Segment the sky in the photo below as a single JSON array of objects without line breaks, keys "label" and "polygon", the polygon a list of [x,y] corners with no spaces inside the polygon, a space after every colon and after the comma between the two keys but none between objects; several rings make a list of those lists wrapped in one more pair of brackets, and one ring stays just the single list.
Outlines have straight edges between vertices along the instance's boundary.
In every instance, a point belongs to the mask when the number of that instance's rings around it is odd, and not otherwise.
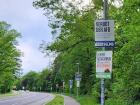
[{"label": "sky", "polygon": [[5,21],[12,26],[12,28],[17,30],[22,36],[19,40],[18,38],[19,44],[19,45],[17,48],[21,50],[24,54],[24,55],[25,56],[21,57],[22,63],[23,75],[31,70],[36,71],[40,71],[48,66],[49,66],[50,63],[49,62],[53,60],[53,57],[47,57],[43,56],[46,55],[40,52],[42,51],[39,51],[39,45],[41,44],[42,40],[45,40],[47,42],[51,42],[52,40],[51,34],[51,30],[48,26],[48,22],[47,17],[46,18],[43,14],[43,11],[40,9],[35,9],[32,5],[33,0],[0,0],[0,21]]},{"label": "sky", "polygon": [[[43,40],[50,43],[51,42],[52,42],[51,30],[48,26],[48,21],[47,17],[43,15],[44,11],[40,9],[35,9],[32,5],[33,0],[0,0],[0,21],[5,21],[12,26],[12,28],[18,31],[22,36],[22,38],[18,39],[19,43],[19,46],[16,48],[20,49],[24,56],[22,58],[21,56],[22,64],[22,69],[23,74],[25,74],[32,70],[33,71],[41,71],[45,68],[49,66],[53,61],[54,57],[53,56],[45,57],[45,54],[41,53],[41,51],[39,51],[39,46],[42,42],[42,40]],[[90,2],[90,0],[86,0],[83,4],[89,4]],[[70,2],[71,2],[71,0],[67,0]],[[79,0],[75,0],[77,1]]]}]

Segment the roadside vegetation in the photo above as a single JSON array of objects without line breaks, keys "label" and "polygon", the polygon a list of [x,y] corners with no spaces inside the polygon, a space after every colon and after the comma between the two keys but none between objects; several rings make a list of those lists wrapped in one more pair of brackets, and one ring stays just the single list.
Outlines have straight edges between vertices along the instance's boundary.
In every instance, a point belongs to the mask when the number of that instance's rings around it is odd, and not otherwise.
[{"label": "roadside vegetation", "polygon": [[63,96],[57,95],[56,95],[54,99],[50,102],[45,105],[64,105],[64,100]]},{"label": "roadside vegetation", "polygon": [[99,105],[101,104],[97,104],[96,100],[97,101],[93,96],[84,95],[86,96],[82,96],[76,97],[77,96],[73,97],[81,104],[79,105]]},{"label": "roadside vegetation", "polygon": [[0,94],[0,98],[2,98],[6,97],[19,95],[21,93],[14,91],[9,92]]}]

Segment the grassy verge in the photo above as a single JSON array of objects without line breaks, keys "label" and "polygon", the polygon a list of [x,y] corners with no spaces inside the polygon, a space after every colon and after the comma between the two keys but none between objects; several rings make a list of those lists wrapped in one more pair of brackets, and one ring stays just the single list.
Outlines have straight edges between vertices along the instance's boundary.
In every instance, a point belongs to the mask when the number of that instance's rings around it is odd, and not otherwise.
[{"label": "grassy verge", "polygon": [[92,96],[80,96],[78,97],[74,97],[80,104],[81,105],[100,105],[98,104],[97,104],[95,98]]},{"label": "grassy verge", "polygon": [[56,95],[56,97],[50,102],[45,105],[64,105],[64,98],[62,96],[58,95]]},{"label": "grassy verge", "polygon": [[0,94],[0,98],[2,98],[12,96],[18,95],[20,93],[14,92],[13,91],[8,93],[2,94]]},{"label": "grassy verge", "polygon": [[10,93],[0,94],[0,98],[3,97],[12,96],[13,94],[11,91]]}]

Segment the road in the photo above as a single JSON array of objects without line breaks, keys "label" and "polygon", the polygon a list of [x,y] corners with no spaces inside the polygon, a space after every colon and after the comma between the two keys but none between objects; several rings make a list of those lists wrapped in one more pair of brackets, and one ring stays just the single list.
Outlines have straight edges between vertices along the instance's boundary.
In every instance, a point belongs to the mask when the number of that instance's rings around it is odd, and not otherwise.
[{"label": "road", "polygon": [[52,95],[47,93],[43,93],[31,92],[25,92],[17,96],[8,97],[6,98],[0,99],[0,105],[45,105],[45,103],[50,101],[55,97]]}]

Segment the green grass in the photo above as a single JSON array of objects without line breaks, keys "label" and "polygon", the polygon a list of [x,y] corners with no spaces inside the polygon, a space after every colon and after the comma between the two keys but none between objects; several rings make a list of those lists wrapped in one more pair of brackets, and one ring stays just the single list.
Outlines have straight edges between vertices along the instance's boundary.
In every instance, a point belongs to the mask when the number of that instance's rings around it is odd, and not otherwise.
[{"label": "green grass", "polygon": [[13,96],[14,95],[11,91],[10,93],[0,94],[0,98],[4,97]]},{"label": "green grass", "polygon": [[12,92],[8,92],[10,93],[0,94],[0,98],[2,98],[12,96],[18,95],[19,93]]},{"label": "green grass", "polygon": [[56,97],[50,102],[45,105],[64,105],[64,98],[62,96],[58,95],[56,95]]},{"label": "green grass", "polygon": [[78,96],[80,97],[75,97],[75,98],[80,104],[81,105],[100,105],[98,104],[97,104],[95,98],[92,96]]}]

